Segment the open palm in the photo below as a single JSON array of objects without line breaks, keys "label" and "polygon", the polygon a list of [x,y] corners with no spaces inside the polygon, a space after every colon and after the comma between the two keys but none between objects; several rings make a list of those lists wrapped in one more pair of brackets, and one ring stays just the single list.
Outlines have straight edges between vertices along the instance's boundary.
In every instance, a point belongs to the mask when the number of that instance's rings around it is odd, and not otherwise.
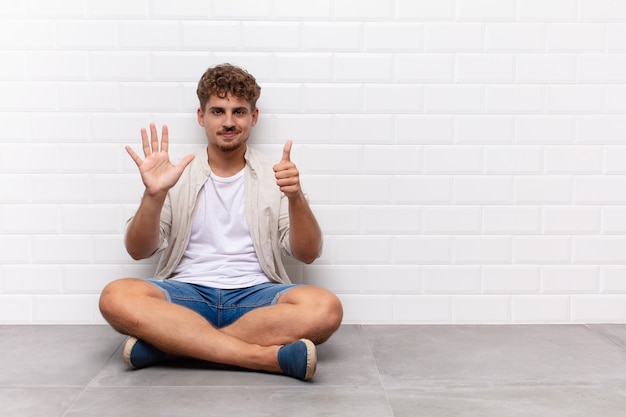
[{"label": "open palm", "polygon": [[126,146],[126,150],[138,166],[142,179],[148,193],[153,194],[165,193],[176,184],[182,173],[187,166],[193,159],[193,155],[187,155],[179,164],[175,165],[171,163],[168,152],[169,140],[167,125],[162,126],[162,136],[160,145],[155,124],[151,122],[150,127],[150,140],[145,128],[141,129],[142,143],[145,159],[142,159],[130,146]]}]

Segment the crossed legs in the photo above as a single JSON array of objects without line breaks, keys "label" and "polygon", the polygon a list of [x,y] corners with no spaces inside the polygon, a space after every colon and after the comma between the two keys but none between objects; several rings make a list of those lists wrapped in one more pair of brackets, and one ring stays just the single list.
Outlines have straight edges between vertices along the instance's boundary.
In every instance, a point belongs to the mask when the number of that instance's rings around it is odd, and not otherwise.
[{"label": "crossed legs", "polygon": [[168,301],[162,291],[151,283],[137,279],[127,278],[111,282],[103,291],[100,298],[100,309],[104,317],[118,332],[136,337],[169,354],[271,372],[281,372],[277,357],[278,351],[281,346],[305,337],[318,344],[328,339],[340,325],[342,317],[342,307],[336,296],[323,289],[310,286],[295,287],[282,294],[276,304],[251,311],[229,326],[218,329],[195,311]]}]

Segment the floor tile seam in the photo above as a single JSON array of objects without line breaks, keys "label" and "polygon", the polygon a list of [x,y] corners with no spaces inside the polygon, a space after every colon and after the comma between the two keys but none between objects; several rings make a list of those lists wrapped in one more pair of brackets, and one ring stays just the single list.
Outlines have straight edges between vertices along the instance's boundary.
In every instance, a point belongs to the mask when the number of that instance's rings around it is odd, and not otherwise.
[{"label": "floor tile seam", "polygon": [[165,388],[169,389],[176,388],[180,388],[185,389],[190,388],[213,389],[255,389],[259,388],[264,389],[300,389],[304,388],[309,389],[338,389],[353,388],[357,389],[366,388],[382,388],[382,385],[347,384],[319,384],[303,382],[302,385],[247,385],[243,384],[223,385],[145,385],[125,385],[121,384],[115,385],[110,385],[100,384],[96,386],[87,386],[84,388],[93,389],[139,389],[148,388],[152,389],[159,388]]},{"label": "floor tile seam", "polygon": [[374,369],[376,373],[378,382],[380,386],[383,391],[386,401],[387,407],[390,413],[390,417],[394,415],[392,403],[386,387],[385,386],[383,377],[380,371],[379,365],[374,354],[370,338],[369,338],[364,326],[365,325],[359,324],[358,327],[361,333],[365,339],[367,344],[367,349],[372,360],[374,364]]},{"label": "floor tile seam", "polygon": [[70,384],[66,385],[62,384],[54,385],[48,385],[42,384],[44,385],[22,384],[12,384],[8,385],[0,385],[0,390],[7,389],[71,389],[82,390],[88,386],[83,384],[79,385],[72,385]]},{"label": "floor tile seam", "polygon": [[626,379],[621,381],[610,380],[599,382],[591,383],[575,382],[577,383],[553,382],[549,381],[537,383],[523,382],[513,383],[491,383],[493,384],[473,382],[467,383],[461,383],[450,380],[446,383],[423,385],[410,383],[405,386],[397,384],[387,384],[385,390],[397,390],[410,389],[429,390],[436,391],[450,389],[484,389],[507,388],[599,388],[608,388],[618,390],[623,387],[624,392],[619,392],[626,396]]},{"label": "floor tile seam", "polygon": [[63,417],[67,416],[70,411],[74,406],[88,390],[88,386],[84,386],[82,390],[80,392],[68,405],[63,412],[64,413],[60,416]]},{"label": "floor tile seam", "polygon": [[599,327],[587,324],[586,323],[585,328],[586,328],[593,333],[601,337],[605,340],[618,347],[623,350],[626,350],[626,344],[619,339],[612,335],[605,332]]}]

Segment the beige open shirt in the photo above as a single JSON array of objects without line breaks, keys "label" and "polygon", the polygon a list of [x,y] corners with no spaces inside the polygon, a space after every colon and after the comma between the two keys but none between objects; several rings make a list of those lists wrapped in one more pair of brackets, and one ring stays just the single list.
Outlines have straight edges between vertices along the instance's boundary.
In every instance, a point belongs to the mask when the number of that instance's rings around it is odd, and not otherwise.
[{"label": "beige open shirt", "polygon": [[[288,200],[277,186],[273,170],[274,161],[271,161],[258,151],[248,147],[245,155],[246,169],[244,177],[245,191],[245,213],[253,244],[263,271],[272,282],[291,283],[285,270],[281,256],[285,255],[290,256]],[[160,258],[154,277],[164,279],[171,278],[174,271],[180,262],[189,242],[198,194],[208,178],[211,172],[208,162],[207,149],[203,148],[195,152],[195,158],[185,170],[177,183],[168,193],[160,218],[160,244],[155,254],[160,254]]]}]

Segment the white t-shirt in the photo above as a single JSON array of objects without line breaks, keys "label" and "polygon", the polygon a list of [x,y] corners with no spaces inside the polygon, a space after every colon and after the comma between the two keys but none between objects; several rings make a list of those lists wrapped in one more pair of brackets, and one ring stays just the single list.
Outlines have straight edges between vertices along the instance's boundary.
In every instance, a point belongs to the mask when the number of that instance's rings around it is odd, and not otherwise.
[{"label": "white t-shirt", "polygon": [[256,254],[247,224],[244,208],[244,169],[232,177],[224,178],[211,174],[200,191],[188,246],[179,265],[175,270],[172,279],[185,282],[223,289],[243,288],[270,281],[263,272]]}]

